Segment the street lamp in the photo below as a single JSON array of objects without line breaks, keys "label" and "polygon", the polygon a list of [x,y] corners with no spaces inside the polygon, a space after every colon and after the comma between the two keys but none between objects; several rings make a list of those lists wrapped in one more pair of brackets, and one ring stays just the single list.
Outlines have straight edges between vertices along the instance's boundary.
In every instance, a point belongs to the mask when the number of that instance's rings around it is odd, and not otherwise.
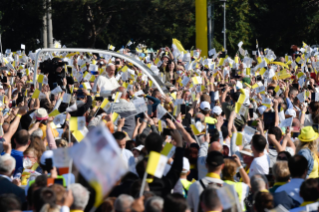
[{"label": "street lamp", "polygon": [[226,1],[228,0],[219,0],[225,4],[223,4],[224,10],[224,27],[223,31],[224,35],[224,51],[227,52],[226,47]]}]

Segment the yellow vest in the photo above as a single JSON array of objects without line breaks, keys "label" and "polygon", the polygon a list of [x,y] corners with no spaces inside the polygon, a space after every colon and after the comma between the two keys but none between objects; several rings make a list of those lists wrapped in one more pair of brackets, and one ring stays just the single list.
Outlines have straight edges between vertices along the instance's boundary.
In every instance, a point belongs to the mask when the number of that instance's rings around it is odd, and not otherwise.
[{"label": "yellow vest", "polygon": [[[235,182],[227,180],[224,180],[224,182],[230,185],[233,185],[234,186],[239,198],[239,201],[242,202],[243,202],[245,197],[243,195],[243,184],[245,183],[239,182]],[[247,211],[246,210],[245,204],[243,204],[244,208],[243,207],[243,211]]]}]

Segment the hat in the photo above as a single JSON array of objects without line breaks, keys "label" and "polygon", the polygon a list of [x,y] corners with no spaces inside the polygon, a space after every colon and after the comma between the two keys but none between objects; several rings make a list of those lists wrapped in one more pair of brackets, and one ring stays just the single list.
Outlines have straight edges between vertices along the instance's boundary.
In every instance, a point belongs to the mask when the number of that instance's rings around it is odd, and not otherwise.
[{"label": "hat", "polygon": [[188,172],[189,170],[190,172],[190,165],[189,160],[185,157],[183,157],[183,168],[182,173],[184,173],[184,174]]},{"label": "hat", "polygon": [[251,145],[247,144],[246,144],[241,151],[238,151],[243,155],[245,155],[253,157],[253,154],[251,149]]},{"label": "hat", "polygon": [[209,152],[206,158],[206,162],[209,166],[216,167],[221,165],[224,164],[224,160],[222,159],[224,159],[222,153],[221,153],[217,151],[213,151]]},{"label": "hat", "polygon": [[287,109],[285,113],[285,115],[288,115],[293,117],[294,119],[296,117],[296,113],[294,109]]},{"label": "hat", "polygon": [[40,159],[40,164],[44,165],[45,166],[46,164],[46,160],[48,159],[52,159],[53,161],[53,151],[51,150],[47,150],[44,152],[43,153]]},{"label": "hat", "polygon": [[136,150],[141,151],[144,147],[144,145],[140,145],[136,147],[132,150]]},{"label": "hat", "polygon": [[48,119],[48,115],[47,110],[43,108],[38,108],[40,109],[36,109],[38,110],[36,111],[34,117],[37,118],[35,119],[39,121],[46,120]]},{"label": "hat", "polygon": [[263,105],[263,106],[258,107],[258,111],[261,116],[263,113],[264,113],[267,108],[267,107]]},{"label": "hat", "polygon": [[210,102],[204,101],[202,103],[201,101],[200,108],[202,110],[211,110],[211,107],[209,103]]},{"label": "hat", "polygon": [[217,114],[219,116],[222,112],[222,110],[220,106],[214,106],[214,108],[212,110],[212,114]]},{"label": "hat", "polygon": [[298,137],[299,140],[303,142],[310,142],[316,140],[318,137],[318,133],[315,132],[312,126],[309,126],[302,128],[299,136]]}]

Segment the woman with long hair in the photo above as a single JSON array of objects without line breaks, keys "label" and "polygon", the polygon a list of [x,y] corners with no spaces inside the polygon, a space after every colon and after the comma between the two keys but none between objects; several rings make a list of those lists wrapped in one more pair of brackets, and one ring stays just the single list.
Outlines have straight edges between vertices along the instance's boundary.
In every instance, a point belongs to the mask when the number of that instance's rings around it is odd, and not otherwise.
[{"label": "woman with long hair", "polygon": [[319,160],[317,154],[317,148],[318,144],[317,143],[318,135],[311,126],[308,126],[301,129],[301,132],[298,138],[300,142],[296,150],[297,154],[304,156],[307,159],[308,163],[308,170],[307,174],[308,178],[318,178],[319,176]]}]

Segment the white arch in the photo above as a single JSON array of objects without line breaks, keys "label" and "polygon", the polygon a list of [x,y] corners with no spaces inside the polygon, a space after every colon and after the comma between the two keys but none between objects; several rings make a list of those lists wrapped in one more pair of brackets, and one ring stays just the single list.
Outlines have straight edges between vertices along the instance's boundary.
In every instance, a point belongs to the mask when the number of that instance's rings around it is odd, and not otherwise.
[{"label": "white arch", "polygon": [[36,86],[36,80],[38,64],[39,55],[44,52],[89,52],[102,54],[106,54],[123,59],[133,64],[139,68],[143,73],[147,75],[149,79],[153,81],[153,83],[159,91],[163,94],[167,93],[168,91],[164,84],[154,73],[154,72],[143,63],[126,55],[111,51],[101,50],[95,49],[75,48],[45,48],[47,49],[42,49],[38,51],[36,56],[34,70],[34,76],[33,80],[35,88]]}]

